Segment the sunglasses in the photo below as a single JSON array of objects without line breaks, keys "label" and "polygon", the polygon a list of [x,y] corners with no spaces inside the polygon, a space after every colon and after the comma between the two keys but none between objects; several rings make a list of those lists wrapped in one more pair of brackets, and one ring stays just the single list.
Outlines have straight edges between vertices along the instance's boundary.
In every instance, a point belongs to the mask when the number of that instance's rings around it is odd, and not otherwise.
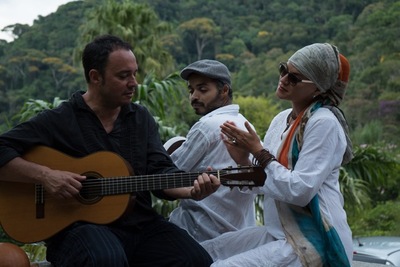
[{"label": "sunglasses", "polygon": [[288,68],[287,63],[281,62],[279,65],[279,72],[281,77],[288,75],[288,81],[292,86],[296,86],[298,82],[299,83],[313,83],[312,81],[308,80],[303,80],[299,78],[294,74],[289,72]]}]

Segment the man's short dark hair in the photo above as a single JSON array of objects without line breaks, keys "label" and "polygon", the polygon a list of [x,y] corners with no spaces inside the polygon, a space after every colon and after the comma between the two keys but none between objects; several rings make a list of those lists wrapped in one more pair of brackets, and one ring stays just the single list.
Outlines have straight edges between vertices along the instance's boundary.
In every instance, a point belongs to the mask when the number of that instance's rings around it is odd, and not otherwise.
[{"label": "man's short dark hair", "polygon": [[102,75],[104,75],[105,68],[108,60],[109,54],[114,51],[119,49],[132,50],[132,46],[128,43],[116,36],[110,35],[103,35],[97,37],[91,42],[86,45],[83,52],[82,57],[82,66],[83,64],[85,78],[88,83],[90,82],[89,71],[92,69],[96,69]]}]

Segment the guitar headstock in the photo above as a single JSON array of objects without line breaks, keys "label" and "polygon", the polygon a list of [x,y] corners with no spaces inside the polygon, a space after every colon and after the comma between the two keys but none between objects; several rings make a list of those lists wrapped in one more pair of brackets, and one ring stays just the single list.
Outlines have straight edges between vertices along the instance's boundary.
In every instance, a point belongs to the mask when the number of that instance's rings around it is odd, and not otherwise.
[{"label": "guitar headstock", "polygon": [[239,166],[237,167],[230,167],[223,169],[219,171],[221,184],[227,186],[233,187],[234,186],[243,187],[248,186],[246,187],[263,186],[266,179],[266,174],[263,168],[259,166]]}]

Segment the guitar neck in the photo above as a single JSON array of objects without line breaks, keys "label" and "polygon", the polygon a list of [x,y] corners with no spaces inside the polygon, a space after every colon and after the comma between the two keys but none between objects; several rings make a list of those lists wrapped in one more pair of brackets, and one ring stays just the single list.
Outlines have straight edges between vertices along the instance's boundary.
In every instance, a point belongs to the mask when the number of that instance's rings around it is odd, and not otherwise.
[{"label": "guitar neck", "polygon": [[[121,177],[116,177],[109,179],[105,179],[89,178],[83,182],[83,187],[81,190],[81,195],[92,195],[103,196],[123,194],[131,193],[135,192],[157,190],[192,186],[194,181],[201,173],[199,172],[195,172],[191,173],[172,173],[166,174],[144,175],[140,175]],[[219,172],[215,173],[212,174],[218,175]]]}]

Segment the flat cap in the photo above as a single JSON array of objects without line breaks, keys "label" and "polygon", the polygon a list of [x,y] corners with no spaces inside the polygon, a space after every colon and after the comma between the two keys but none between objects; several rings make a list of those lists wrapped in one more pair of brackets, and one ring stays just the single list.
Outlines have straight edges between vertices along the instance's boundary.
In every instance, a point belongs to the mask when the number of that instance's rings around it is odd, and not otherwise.
[{"label": "flat cap", "polygon": [[181,71],[180,75],[184,80],[188,80],[189,76],[193,73],[195,73],[203,75],[213,79],[219,80],[230,85],[231,85],[231,78],[230,73],[227,67],[222,63],[218,61],[214,60],[205,59],[194,62],[190,64]]}]

